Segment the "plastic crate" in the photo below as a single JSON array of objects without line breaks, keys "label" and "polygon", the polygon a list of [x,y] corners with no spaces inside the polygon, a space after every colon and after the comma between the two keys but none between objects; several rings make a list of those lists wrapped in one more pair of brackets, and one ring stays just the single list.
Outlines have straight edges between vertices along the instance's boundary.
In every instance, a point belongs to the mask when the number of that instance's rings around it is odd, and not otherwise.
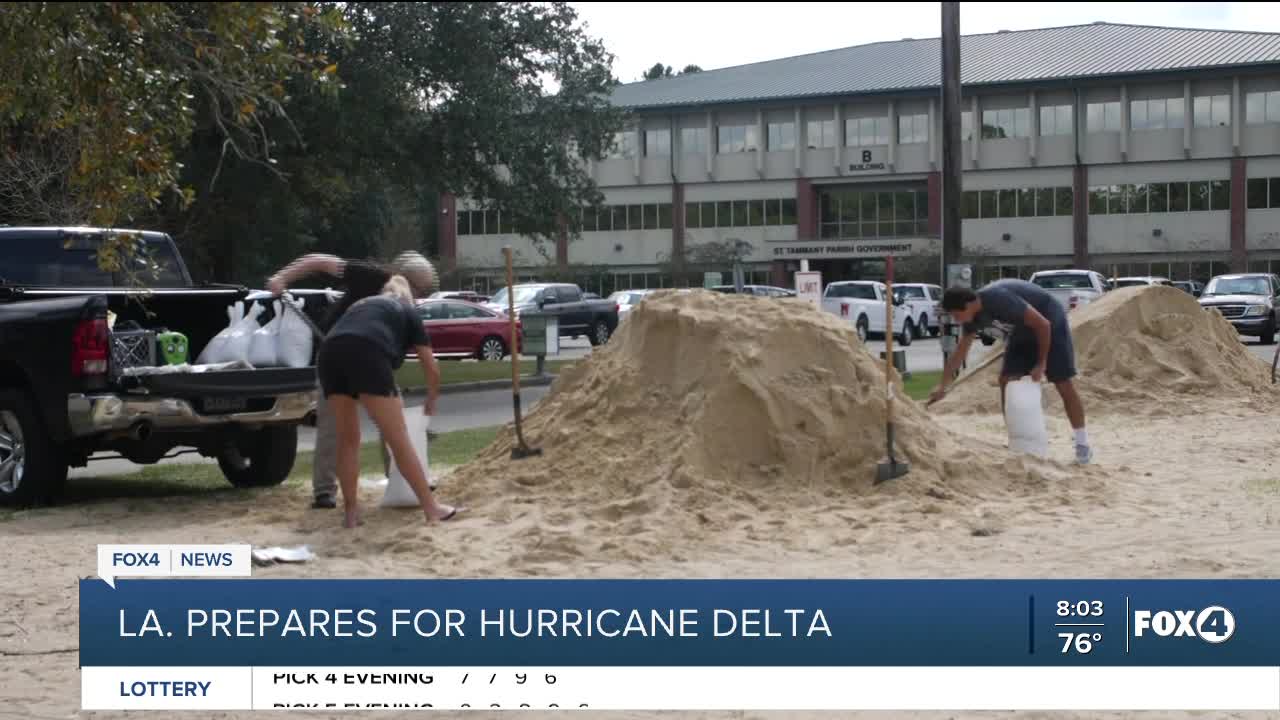
[{"label": "plastic crate", "polygon": [[112,360],[113,371],[118,374],[127,368],[136,367],[154,367],[156,363],[156,355],[157,345],[155,332],[147,330],[113,332],[111,336]]}]

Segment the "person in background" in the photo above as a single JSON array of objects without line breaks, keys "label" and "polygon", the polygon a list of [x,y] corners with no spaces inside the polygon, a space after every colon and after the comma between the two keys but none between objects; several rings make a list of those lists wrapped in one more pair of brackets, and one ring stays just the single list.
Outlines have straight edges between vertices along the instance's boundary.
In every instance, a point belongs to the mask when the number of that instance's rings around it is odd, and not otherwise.
[{"label": "person in background", "polygon": [[1076,372],[1073,343],[1066,310],[1042,288],[1030,282],[1017,279],[1004,279],[989,284],[976,292],[970,288],[952,287],[944,293],[941,307],[965,328],[956,350],[949,358],[938,386],[930,395],[930,405],[944,396],[957,371],[964,363],[972,341],[977,333],[995,325],[1008,334],[999,381],[1002,412],[1004,407],[1005,387],[1009,381],[1029,375],[1036,383],[1046,379],[1055,385],[1074,432],[1075,457],[1079,464],[1092,462],[1093,455],[1087,435],[1083,403],[1073,383]]},{"label": "person in background", "polygon": [[393,276],[380,294],[354,302],[334,324],[320,347],[318,369],[322,391],[333,415],[336,428],[337,473],[344,504],[346,529],[359,525],[358,486],[361,432],[358,408],[363,407],[382,433],[395,461],[417,498],[428,521],[447,521],[453,519],[461,509],[438,502],[428,484],[426,474],[406,427],[403,402],[397,391],[394,375],[410,349],[417,351],[429,392],[422,412],[433,415],[439,387],[439,373],[425,328],[415,309],[413,293],[403,276]]},{"label": "person in background", "polygon": [[[311,275],[327,275],[334,279],[343,296],[329,311],[320,324],[320,329],[327,334],[352,305],[365,298],[378,295],[397,272],[407,280],[415,297],[427,297],[435,286],[434,268],[427,259],[414,251],[401,254],[389,264],[370,260],[348,260],[325,254],[311,254],[298,258],[268,280],[268,290],[278,297],[295,283]],[[338,484],[337,471],[336,428],[328,401],[321,397],[317,410],[316,443],[312,476],[313,498],[312,507],[316,509],[335,509]],[[389,458],[385,443],[383,443],[384,470],[389,474]]]}]

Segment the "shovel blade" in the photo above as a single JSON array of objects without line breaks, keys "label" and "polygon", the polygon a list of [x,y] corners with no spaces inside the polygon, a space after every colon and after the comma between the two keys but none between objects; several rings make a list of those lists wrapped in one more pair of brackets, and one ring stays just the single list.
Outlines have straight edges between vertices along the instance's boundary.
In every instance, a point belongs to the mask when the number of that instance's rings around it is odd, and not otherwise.
[{"label": "shovel blade", "polygon": [[877,484],[901,477],[908,474],[910,468],[909,463],[891,458],[880,462],[876,468],[876,475],[875,482]]}]

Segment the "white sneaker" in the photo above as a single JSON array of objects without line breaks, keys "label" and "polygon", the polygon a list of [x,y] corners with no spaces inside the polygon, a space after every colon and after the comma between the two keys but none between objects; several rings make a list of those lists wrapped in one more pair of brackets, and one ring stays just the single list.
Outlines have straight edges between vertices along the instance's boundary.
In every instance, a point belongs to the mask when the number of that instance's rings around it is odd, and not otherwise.
[{"label": "white sneaker", "polygon": [[1090,446],[1077,444],[1075,447],[1075,455],[1077,464],[1085,465],[1091,463],[1093,458],[1092,450]]}]

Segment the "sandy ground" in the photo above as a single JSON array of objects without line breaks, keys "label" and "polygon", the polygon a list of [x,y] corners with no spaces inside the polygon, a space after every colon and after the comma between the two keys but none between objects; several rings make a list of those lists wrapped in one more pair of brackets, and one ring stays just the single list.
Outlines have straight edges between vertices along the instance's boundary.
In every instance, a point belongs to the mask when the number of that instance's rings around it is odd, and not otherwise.
[{"label": "sandy ground", "polygon": [[[441,497],[472,509],[454,524],[426,526],[418,512],[369,509],[363,528],[341,532],[339,512],[309,511],[305,486],[165,498],[123,498],[23,513],[0,523],[0,718],[78,718],[77,579],[93,575],[98,542],[310,544],[319,558],[305,565],[255,569],[256,577],[460,577],[813,578],[1250,578],[1280,576],[1280,486],[1271,449],[1280,435],[1280,419],[1261,398],[1198,396],[1195,412],[1142,416],[1094,413],[1089,423],[1097,464],[1073,466],[1069,429],[1059,413],[1049,413],[1053,457],[1043,462],[1009,455],[1000,416],[931,414],[914,402],[901,410],[902,447],[914,454],[912,475],[875,488],[868,471],[878,453],[882,397],[867,389],[874,362],[846,351],[801,369],[784,350],[817,337],[816,349],[840,344],[849,331],[820,318],[780,321],[781,304],[735,305],[730,310],[760,314],[758,327],[739,317],[732,336],[699,335],[702,322],[715,329],[714,305],[745,300],[699,300],[692,309],[653,306],[671,318],[638,316],[585,367],[561,378],[563,395],[546,399],[528,425],[548,454],[517,469],[503,465],[501,444],[443,481]],[[948,713],[840,713],[862,717],[929,718],[1157,717],[1140,713]],[[1270,717],[1275,713],[1160,713],[1158,717]],[[595,428],[604,446],[582,446],[583,428]],[[178,714],[182,716],[237,720],[253,713]],[[714,717],[800,717],[796,714],[723,713]],[[744,449],[718,462],[732,438]],[[672,358],[669,347],[693,348],[689,357]],[[553,468],[574,468],[573,477],[555,476]],[[98,719],[138,714],[85,713]],[[730,344],[699,348],[702,338]],[[653,439],[672,444],[665,456]],[[780,459],[804,466],[778,469]],[[616,718],[657,715],[609,713]]]},{"label": "sandy ground", "polygon": [[[973,502],[965,514],[895,511],[892,495],[817,499],[809,507],[763,507],[730,526],[719,526],[679,547],[663,543],[659,517],[624,526],[628,543],[602,543],[580,530],[589,521],[567,508],[532,508],[493,499],[482,502],[445,482],[445,497],[464,497],[474,508],[470,517],[452,526],[424,527],[412,511],[370,511],[365,527],[347,535],[338,531],[338,514],[305,509],[305,490],[298,486],[214,498],[119,500],[26,513],[0,524],[5,548],[0,573],[7,580],[0,589],[0,717],[61,718],[79,716],[76,580],[93,575],[95,544],[109,542],[195,542],[310,543],[321,557],[310,565],[254,570],[259,577],[436,577],[440,576],[681,577],[764,577],[784,566],[793,577],[1002,577],[1197,578],[1264,577],[1280,575],[1280,486],[1268,448],[1280,434],[1280,416],[1234,412],[1224,404],[1195,418],[1154,419],[1136,426],[1121,417],[1099,418],[1092,425],[1099,465],[1032,497]],[[1004,432],[1000,418],[941,417],[946,427],[964,436],[996,442]],[[866,717],[1010,717],[1009,713],[866,713]],[[1065,463],[1070,453],[1066,424],[1053,420],[1054,459]],[[541,521],[510,532],[511,516],[536,515]],[[249,718],[251,713],[187,714],[182,717]],[[1015,713],[1016,717],[1067,717],[1071,714]],[[126,717],[127,713],[83,713],[96,718]],[[724,717],[769,717],[736,713]],[[1210,713],[1203,717],[1248,717]],[[977,528],[994,533],[975,537]]]}]

